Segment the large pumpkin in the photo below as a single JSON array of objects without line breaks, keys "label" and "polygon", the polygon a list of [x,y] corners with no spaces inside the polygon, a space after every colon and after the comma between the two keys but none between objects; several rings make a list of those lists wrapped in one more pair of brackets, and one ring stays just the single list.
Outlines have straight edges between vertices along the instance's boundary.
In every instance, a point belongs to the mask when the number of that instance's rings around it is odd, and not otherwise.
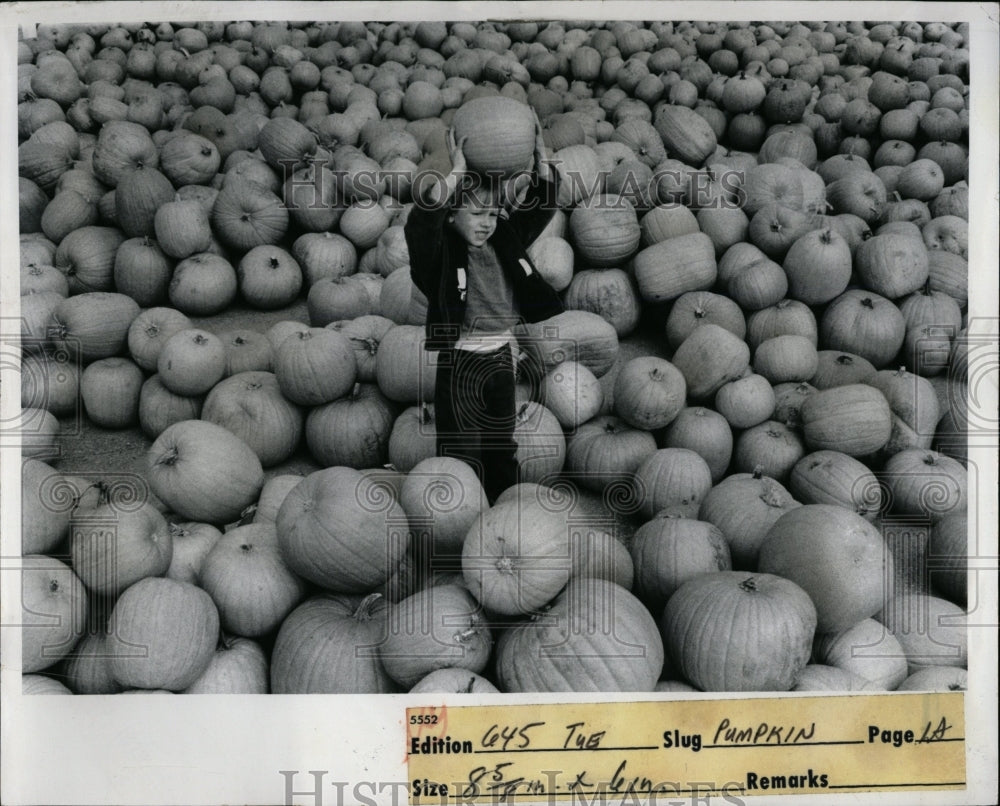
[{"label": "large pumpkin", "polygon": [[867,618],[843,630],[831,633],[817,634],[814,646],[814,656],[817,662],[845,670],[866,679],[874,689],[890,691],[895,690],[907,676],[908,666],[904,652],[898,641],[883,625],[871,618]]},{"label": "large pumpkin", "polygon": [[789,477],[789,489],[796,499],[805,504],[831,504],[846,508],[870,521],[878,515],[882,507],[882,489],[877,478],[866,465],[846,454],[835,450],[819,450],[803,456],[793,467]]},{"label": "large pumpkin", "polygon": [[610,370],[617,356],[619,347],[617,333],[612,325],[596,314],[584,311],[566,311],[541,322],[527,325],[523,335],[518,335],[519,344],[535,359],[545,372],[566,360],[574,360],[586,366],[598,379]]},{"label": "large pumpkin", "polygon": [[203,561],[199,574],[199,585],[209,593],[218,608],[221,624],[227,632],[246,637],[262,636],[279,626],[288,614],[306,596],[307,584],[289,569],[281,557],[274,524],[256,523],[237,527],[227,532],[218,539]]},{"label": "large pumpkin", "polygon": [[483,671],[489,661],[493,640],[479,604],[465,588],[457,584],[431,586],[413,594],[390,608],[388,637],[378,646],[378,654],[387,673],[400,685],[410,688],[429,673],[437,669],[457,666],[475,672]]},{"label": "large pumpkin", "polygon": [[183,693],[189,694],[268,694],[268,657],[260,644],[253,640],[234,636],[221,640],[206,669]]},{"label": "large pumpkin", "polygon": [[750,350],[746,343],[726,329],[714,324],[705,324],[694,329],[674,353],[672,363],[683,375],[686,381],[688,395],[694,399],[704,399],[715,394],[725,383],[740,378],[749,366]]},{"label": "large pumpkin", "polygon": [[137,421],[140,393],[144,380],[142,370],[131,360],[121,357],[101,359],[90,364],[82,373],[80,385],[81,397],[88,417],[96,424],[104,428],[126,428]]},{"label": "large pumpkin", "polygon": [[408,547],[410,538],[405,512],[395,500],[378,487],[364,484],[364,476],[352,468],[334,467],[312,473],[290,491],[279,508],[276,523],[283,558],[293,571],[327,590],[337,593],[364,593],[372,591],[394,573]]},{"label": "large pumpkin", "polygon": [[477,98],[464,103],[455,113],[452,123],[457,143],[465,139],[463,152],[470,169],[486,174],[492,173],[505,176],[527,168],[534,149],[535,127],[531,108],[516,100],[499,96]]},{"label": "large pumpkin", "polygon": [[747,334],[747,322],[739,305],[727,296],[707,291],[694,291],[683,294],[674,301],[666,321],[666,335],[669,348],[675,351],[694,330],[704,324],[715,324],[731,332],[742,340]]},{"label": "large pumpkin", "polygon": [[164,175],[154,168],[146,167],[123,174],[115,190],[115,217],[118,225],[129,238],[144,236],[148,237],[155,235],[154,218],[159,208],[174,198],[174,187]]},{"label": "large pumpkin", "polygon": [[465,538],[462,550],[462,568],[466,586],[487,609],[507,616],[534,612],[552,600],[570,579],[572,568],[569,528],[558,513],[550,511],[534,498],[524,501],[513,500],[485,510],[472,524]]},{"label": "large pumpkin", "polygon": [[573,580],[546,612],[505,631],[498,641],[496,652],[497,677],[502,690],[509,692],[581,691],[586,692],[621,691],[652,691],[661,673],[664,659],[663,644],[649,611],[628,591],[608,580],[583,577]]},{"label": "large pumpkin", "polygon": [[876,617],[899,642],[902,647],[908,662],[908,670],[911,675],[923,669],[939,666],[966,668],[968,663],[969,626],[966,613],[960,606],[939,597],[917,592],[904,591],[889,600]]},{"label": "large pumpkin", "polygon": [[606,269],[585,269],[576,273],[565,292],[564,303],[567,309],[588,311],[598,314],[614,327],[619,338],[624,338],[634,331],[638,324],[641,313],[641,303],[633,280],[622,269],[608,268]]},{"label": "large pumpkin", "polygon": [[871,523],[842,506],[809,503],[785,514],[772,526],[760,547],[758,566],[761,572],[779,575],[795,582],[808,593],[816,607],[819,631],[830,632],[845,629],[878,612],[883,605],[888,569],[892,568],[892,555],[881,534]]},{"label": "large pumpkin", "polygon": [[567,469],[580,486],[599,492],[612,488],[619,490],[627,490],[630,497],[634,497],[632,479],[639,466],[657,451],[656,441],[651,433],[630,426],[618,417],[606,415],[592,418],[578,427],[568,438],[566,459]]},{"label": "large pumpkin", "polygon": [[271,656],[271,692],[277,694],[359,694],[393,692],[398,688],[385,671],[379,658],[377,648],[386,638],[388,628],[386,602],[378,593],[362,597],[326,594],[311,598],[296,608],[282,623]]},{"label": "large pumpkin", "polygon": [[820,320],[819,337],[820,346],[827,349],[835,349],[859,355],[872,363],[878,370],[893,362],[903,344],[905,336],[905,321],[898,308],[889,300],[877,294],[857,289],[845,292],[829,303]]},{"label": "large pumpkin", "polygon": [[929,518],[933,523],[947,516],[964,513],[968,505],[968,474],[966,468],[956,459],[934,451],[914,447],[902,450],[891,457],[885,464],[883,473],[890,495],[890,507],[894,512],[905,516]]},{"label": "large pumpkin", "polygon": [[149,577],[135,583],[123,592],[116,602],[110,618],[109,650],[112,654],[111,667],[115,680],[127,688],[181,690],[192,684],[208,666],[219,638],[219,614],[209,594],[194,585],[165,578]]},{"label": "large pumpkin", "polygon": [[892,435],[892,415],[890,407],[883,394],[873,387],[861,384],[852,384],[818,391],[810,395],[802,404],[800,411],[803,433],[807,447],[816,450],[835,450],[856,457],[871,454],[886,445]]},{"label": "large pumpkin", "polygon": [[101,226],[84,226],[66,235],[56,249],[53,264],[67,276],[69,290],[71,294],[96,291],[109,291],[113,289],[114,263],[118,248],[126,238],[118,228]]},{"label": "large pumpkin", "polygon": [[359,469],[380,467],[385,464],[388,454],[388,444],[397,407],[380,392],[376,385],[356,383],[350,393],[338,399],[312,409],[306,418],[305,429],[306,444],[313,457],[324,467],[345,466]]},{"label": "large pumpkin", "polygon": [[614,401],[614,412],[634,427],[651,431],[667,426],[683,408],[686,395],[686,384],[683,376],[670,362],[655,356],[640,356],[630,360],[623,365],[615,380]]},{"label": "large pumpkin", "polygon": [[682,409],[666,429],[663,436],[662,447],[685,448],[691,450],[700,455],[709,467],[713,483],[718,483],[725,474],[731,459],[733,447],[733,433],[725,417],[713,409],[701,407],[688,407]]},{"label": "large pumpkin", "polygon": [[641,526],[635,533],[630,549],[634,567],[636,571],[635,592],[654,613],[660,612],[673,593],[687,580],[703,573],[732,570],[732,563],[728,545],[721,531],[711,523],[662,513]]},{"label": "large pumpkin", "polygon": [[244,508],[255,501],[263,484],[263,472],[259,459],[246,443],[219,425],[200,420],[189,420],[176,423],[162,432],[147,452],[146,463],[147,478],[155,494],[169,507],[187,519],[222,524],[236,520]]},{"label": "large pumpkin", "polygon": [[412,527],[426,533],[430,540],[433,555],[454,555],[461,551],[467,534],[487,504],[480,482],[474,471],[467,463],[452,457],[431,457],[419,462],[404,478],[400,496],[400,502]]},{"label": "large pumpkin", "polygon": [[671,598],[664,609],[661,626],[668,655],[684,677],[702,691],[785,691],[791,689],[800,670],[809,662],[817,621],[815,608],[807,593],[793,582],[770,574],[729,571],[701,575],[683,584]]},{"label": "large pumpkin", "polygon": [[76,356],[85,364],[100,359],[116,356],[124,350],[130,326],[140,312],[138,304],[127,295],[109,292],[91,292],[74,295],[63,300],[56,305],[47,333],[49,339],[58,346],[64,347],[69,355]]},{"label": "large pumpkin", "polygon": [[700,232],[694,232],[665,240],[647,247],[638,253],[633,262],[636,281],[642,298],[648,302],[663,302],[673,300],[687,292],[711,289],[716,280],[718,270],[714,245],[708,236]]},{"label": "large pumpkin", "polygon": [[264,187],[250,180],[235,180],[226,185],[219,193],[212,208],[211,217],[213,231],[224,244],[239,252],[246,252],[257,246],[278,243],[287,231],[289,215],[282,199]]},{"label": "large pumpkin", "polygon": [[396,325],[385,332],[380,343],[376,368],[376,378],[380,389],[388,398],[397,402],[412,404],[433,399],[436,376],[437,352],[424,350],[424,328],[416,325]]},{"label": "large pumpkin", "polygon": [[303,431],[303,417],[300,409],[282,396],[276,377],[270,372],[253,371],[234,374],[215,385],[207,395],[201,414],[201,419],[220,425],[244,441],[255,452],[264,468],[281,463],[290,457],[297,447]]},{"label": "large pumpkin", "polygon": [[717,143],[716,135],[707,121],[693,110],[684,106],[664,104],[658,110],[653,125],[661,137],[668,153],[675,156],[690,166],[699,167],[715,151]]},{"label": "large pumpkin", "polygon": [[638,247],[641,233],[633,204],[625,196],[595,195],[573,209],[569,221],[573,242],[581,258],[589,265],[599,268],[607,268],[619,266],[630,257]]},{"label": "large pumpkin", "polygon": [[84,586],[70,567],[57,559],[42,555],[27,555],[22,559],[21,576],[21,669],[24,673],[38,672],[51,666],[70,653],[87,630],[89,607]]},{"label": "large pumpkin", "polygon": [[641,503],[641,510],[646,518],[651,518],[662,510],[667,509],[676,514],[692,518],[696,517],[702,502],[712,486],[711,472],[704,460],[696,452],[681,448],[664,448],[656,451],[637,468],[635,475],[636,497]]},{"label": "large pumpkin", "polygon": [[282,341],[275,354],[274,369],[282,394],[294,403],[306,406],[322,405],[343,396],[353,387],[356,377],[356,364],[350,342],[339,332],[318,328],[307,328],[303,326],[297,333]]}]

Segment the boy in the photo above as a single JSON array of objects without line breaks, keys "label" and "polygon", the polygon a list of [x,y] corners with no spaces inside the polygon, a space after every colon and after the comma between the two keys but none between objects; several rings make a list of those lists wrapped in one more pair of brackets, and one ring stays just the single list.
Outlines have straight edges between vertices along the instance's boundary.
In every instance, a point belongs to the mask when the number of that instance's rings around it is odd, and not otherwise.
[{"label": "boy", "polygon": [[501,206],[501,189],[496,182],[482,182],[467,173],[462,142],[456,143],[453,130],[447,135],[452,168],[444,183],[432,186],[425,199],[417,200],[404,228],[414,284],[428,299],[425,349],[439,351],[434,400],[438,456],[453,456],[465,460],[476,470],[491,506],[501,492],[519,481],[514,437],[515,395],[514,327],[519,321],[538,322],[564,310],[559,297],[533,266],[524,249],[537,238],[555,211],[555,173],[545,161],[545,149],[537,116],[534,168],[525,198],[508,214]]}]

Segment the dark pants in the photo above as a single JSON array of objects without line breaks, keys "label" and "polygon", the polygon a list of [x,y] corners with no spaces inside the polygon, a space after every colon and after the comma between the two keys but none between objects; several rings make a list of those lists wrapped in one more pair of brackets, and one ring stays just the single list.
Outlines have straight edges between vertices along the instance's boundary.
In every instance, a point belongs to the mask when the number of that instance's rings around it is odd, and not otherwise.
[{"label": "dark pants", "polygon": [[473,466],[482,483],[491,506],[500,494],[518,481],[517,445],[514,439],[515,413],[515,379],[513,358],[510,344],[495,351],[483,353],[452,349],[442,351],[439,357],[434,401],[437,436],[437,455],[460,458]]}]

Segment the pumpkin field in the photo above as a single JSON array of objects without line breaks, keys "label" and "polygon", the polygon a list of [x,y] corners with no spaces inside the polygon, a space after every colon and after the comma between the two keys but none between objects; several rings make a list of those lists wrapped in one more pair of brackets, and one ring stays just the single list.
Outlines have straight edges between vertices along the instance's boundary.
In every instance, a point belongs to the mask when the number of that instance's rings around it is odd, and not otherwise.
[{"label": "pumpkin field", "polygon": [[[961,690],[967,680],[968,421],[970,36],[966,22],[744,22],[566,20],[501,22],[194,21],[39,25],[18,40],[17,107],[20,255],[22,690],[30,694],[507,692],[695,692]],[[532,162],[536,115],[558,183],[557,210],[528,251],[533,267],[561,296],[565,312],[518,329],[516,442],[522,478],[490,506],[474,469],[454,457],[437,457],[433,395],[438,353],[424,348],[427,302],[411,278],[404,224],[423,190],[450,170],[448,132],[461,136],[470,169],[511,177]]]}]

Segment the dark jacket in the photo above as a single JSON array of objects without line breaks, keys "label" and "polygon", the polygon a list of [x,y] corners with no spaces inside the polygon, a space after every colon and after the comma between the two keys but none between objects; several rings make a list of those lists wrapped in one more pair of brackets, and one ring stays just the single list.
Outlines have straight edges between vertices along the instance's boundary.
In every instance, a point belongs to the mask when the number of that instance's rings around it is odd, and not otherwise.
[{"label": "dark jacket", "polygon": [[[425,350],[440,350],[453,346],[459,336],[465,313],[465,301],[459,287],[458,268],[467,268],[467,243],[446,223],[451,208],[446,204],[433,209],[418,203],[410,212],[404,228],[413,282],[428,300]],[[540,234],[555,212],[556,187],[554,183],[538,180],[533,182],[525,198],[519,207],[498,219],[496,230],[489,241],[503,270],[511,283],[520,316],[525,322],[538,322],[564,311],[560,297],[540,274],[526,253],[526,249]]]}]

